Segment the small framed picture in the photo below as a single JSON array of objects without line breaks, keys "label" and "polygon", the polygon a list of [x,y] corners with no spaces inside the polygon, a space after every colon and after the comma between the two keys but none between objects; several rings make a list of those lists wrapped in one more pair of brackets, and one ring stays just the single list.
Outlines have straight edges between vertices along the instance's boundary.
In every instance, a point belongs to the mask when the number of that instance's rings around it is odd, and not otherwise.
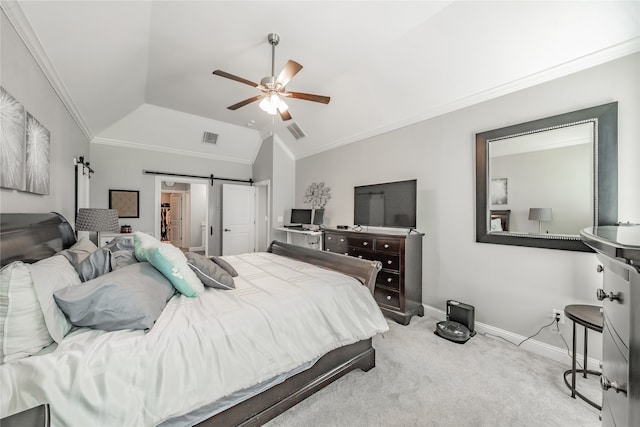
[{"label": "small framed picture", "polygon": [[139,218],[139,191],[123,190],[113,190],[109,189],[109,209],[114,209],[118,211],[119,218]]},{"label": "small framed picture", "polygon": [[507,178],[498,178],[491,180],[491,204],[498,205],[504,205],[508,204],[508,182]]}]

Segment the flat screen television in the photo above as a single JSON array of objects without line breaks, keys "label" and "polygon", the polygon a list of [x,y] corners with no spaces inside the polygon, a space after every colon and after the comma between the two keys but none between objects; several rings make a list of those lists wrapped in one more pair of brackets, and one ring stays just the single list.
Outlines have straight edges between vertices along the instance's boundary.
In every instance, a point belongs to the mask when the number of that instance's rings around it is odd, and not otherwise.
[{"label": "flat screen television", "polygon": [[417,180],[413,180],[358,186],[354,188],[354,225],[369,226],[416,228],[416,214]]}]

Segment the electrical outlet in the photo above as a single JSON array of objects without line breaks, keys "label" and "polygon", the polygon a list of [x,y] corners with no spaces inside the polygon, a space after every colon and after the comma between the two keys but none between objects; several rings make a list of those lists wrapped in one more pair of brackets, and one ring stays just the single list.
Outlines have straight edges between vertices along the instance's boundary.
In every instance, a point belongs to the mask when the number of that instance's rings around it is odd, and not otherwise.
[{"label": "electrical outlet", "polygon": [[552,319],[556,320],[556,316],[559,316],[559,324],[565,324],[565,317],[564,310],[557,309],[553,309],[552,312]]}]

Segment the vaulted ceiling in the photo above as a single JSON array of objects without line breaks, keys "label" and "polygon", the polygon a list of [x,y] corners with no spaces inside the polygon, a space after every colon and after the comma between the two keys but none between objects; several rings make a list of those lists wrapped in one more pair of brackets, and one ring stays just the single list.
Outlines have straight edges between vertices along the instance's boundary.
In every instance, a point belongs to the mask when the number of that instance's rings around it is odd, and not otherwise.
[{"label": "vaulted ceiling", "polygon": [[[372,2],[282,1],[3,1],[1,5],[89,139],[96,143],[160,149],[251,163],[263,138],[276,133],[296,159],[403,126],[558,77],[640,50],[640,2],[636,1],[529,1],[390,1]],[[275,51],[275,75],[290,58],[305,66],[287,86],[288,90],[331,96],[329,105],[295,99],[287,100],[293,118],[289,123],[261,111],[256,101],[233,112],[225,108],[260,92],[247,85],[212,75],[213,70],[220,69],[255,82],[271,74],[271,46],[266,39],[269,33],[278,33],[281,40]],[[297,141],[284,126],[294,121],[307,136]],[[203,131],[219,133],[217,145],[202,143]]]}]

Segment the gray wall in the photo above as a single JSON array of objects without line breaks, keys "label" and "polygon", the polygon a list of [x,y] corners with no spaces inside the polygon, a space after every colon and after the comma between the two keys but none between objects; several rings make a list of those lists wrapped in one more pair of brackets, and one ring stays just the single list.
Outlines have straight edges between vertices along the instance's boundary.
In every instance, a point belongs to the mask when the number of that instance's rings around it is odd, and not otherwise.
[{"label": "gray wall", "polygon": [[[476,306],[476,321],[524,336],[529,336],[551,321],[551,310],[575,303],[596,303],[595,290],[600,286],[602,278],[596,271],[597,260],[595,254],[475,243],[475,176],[474,139],[475,133],[615,101],[619,101],[619,133],[620,219],[640,223],[640,198],[637,191],[640,178],[640,134],[638,118],[640,114],[640,54],[635,54],[591,69],[377,136],[299,160],[296,166],[296,202],[301,205],[304,189],[312,182],[324,181],[331,188],[332,198],[325,209],[330,225],[353,223],[353,187],[357,185],[418,178],[418,230],[426,233],[423,246],[423,303],[444,311],[446,299],[456,299]],[[565,348],[560,336],[544,331],[537,339],[558,347]],[[599,340],[591,340],[592,344],[599,350]],[[599,358],[598,350],[589,355]],[[569,321],[565,327],[569,337]]]},{"label": "gray wall", "polygon": [[538,232],[538,222],[528,220],[529,208],[536,207],[545,207],[552,208],[552,222],[541,222],[542,233],[571,234],[578,234],[580,230],[593,224],[593,215],[592,154],[593,146],[589,144],[582,144],[548,150],[543,150],[491,158],[490,163],[491,178],[508,178],[508,203],[501,205],[491,205],[491,209],[511,209],[509,230],[513,232]]},{"label": "gray wall", "polygon": [[[271,224],[273,228],[283,226],[288,220],[285,215],[293,207],[295,199],[295,170],[296,164],[291,155],[284,148],[282,143],[277,136],[273,136],[264,140],[254,164],[253,172],[255,181],[271,180]],[[285,233],[280,231],[274,231],[271,238],[284,241],[286,237]],[[282,221],[278,220],[282,217]]]},{"label": "gray wall", "polygon": [[[135,230],[148,231],[154,230],[155,218],[155,176],[143,174],[143,170],[148,170],[202,176],[211,175],[227,178],[248,179],[252,177],[252,166],[249,165],[209,159],[118,147],[91,143],[92,168],[96,171],[91,181],[91,206],[97,208],[108,208],[108,189],[131,190],[140,191],[140,218],[127,218],[126,222]],[[216,204],[219,208],[219,203],[210,199],[210,204]],[[219,183],[224,181],[215,181]]]},{"label": "gray wall", "polygon": [[0,13],[1,45],[2,61],[0,61],[0,84],[36,118],[50,133],[50,194],[45,196],[5,189],[0,189],[0,211],[5,212],[47,212],[54,211],[64,215],[73,225],[75,218],[75,175],[73,159],[82,156],[89,160],[89,145],[87,137],[83,134],[62,103],[30,53],[9,22],[2,9]]}]

